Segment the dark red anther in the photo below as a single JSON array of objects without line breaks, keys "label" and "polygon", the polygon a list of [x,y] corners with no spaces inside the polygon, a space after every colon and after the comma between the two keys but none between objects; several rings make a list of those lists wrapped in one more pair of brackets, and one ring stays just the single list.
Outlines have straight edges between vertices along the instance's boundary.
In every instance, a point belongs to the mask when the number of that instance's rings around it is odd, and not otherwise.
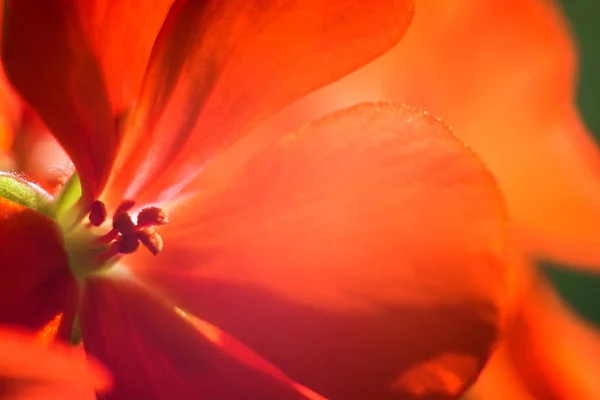
[{"label": "dark red anther", "polygon": [[[139,212],[137,218],[137,226],[133,221],[129,213],[136,203],[132,200],[124,200],[114,213],[112,220],[112,229],[107,233],[97,238],[98,244],[105,244],[109,246],[106,252],[103,252],[100,257],[100,261],[105,262],[121,254],[127,254],[135,252],[141,243],[151,252],[156,255],[163,249],[164,245],[162,238],[152,227],[168,223],[168,218],[165,212],[157,207],[146,207]],[[95,207],[103,209],[105,219],[107,210],[101,202],[96,202]]]},{"label": "dark red anther", "polygon": [[118,208],[115,210],[114,215],[120,214],[122,213],[126,213],[132,209],[135,205],[135,201],[133,200],[126,200],[122,201]]},{"label": "dark red anther", "polygon": [[99,226],[106,220],[107,214],[106,206],[100,200],[96,200],[91,204],[89,218],[90,223],[94,226]]},{"label": "dark red anther", "polygon": [[116,213],[113,217],[113,229],[123,234],[130,233],[135,233],[136,227],[131,218],[125,211],[121,213]]},{"label": "dark red anther", "polygon": [[156,256],[164,247],[164,243],[162,237],[154,229],[150,228],[142,228],[137,232],[137,236],[142,244],[146,247]]},{"label": "dark red anther", "polygon": [[157,207],[148,207],[143,209],[138,213],[137,220],[137,225],[139,228],[163,225],[168,223],[168,218],[166,213],[161,209]]},{"label": "dark red anther", "polygon": [[139,246],[139,242],[138,238],[135,233],[128,233],[120,236],[118,240],[118,249],[119,253],[128,254],[135,252]]}]

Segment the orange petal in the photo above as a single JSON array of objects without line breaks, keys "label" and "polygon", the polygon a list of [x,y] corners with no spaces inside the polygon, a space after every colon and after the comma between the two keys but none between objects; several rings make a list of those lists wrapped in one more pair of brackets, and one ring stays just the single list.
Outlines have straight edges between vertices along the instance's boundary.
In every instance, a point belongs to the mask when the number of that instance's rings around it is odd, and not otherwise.
[{"label": "orange petal", "polygon": [[360,398],[399,399],[410,394],[451,399],[462,391],[481,369],[499,329],[504,293],[505,270],[502,263],[504,240],[504,213],[498,190],[483,166],[441,123],[429,115],[400,106],[367,104],[340,112],[295,133],[282,137],[244,166],[232,173],[213,163],[180,198],[182,202],[170,212],[170,223],[161,228],[166,248],[156,258],[137,254],[128,261],[136,274],[169,294],[185,309],[228,332],[273,363],[293,379],[328,398]]},{"label": "orange petal", "polygon": [[341,77],[385,52],[401,39],[412,17],[414,0],[356,0],[350,5],[344,2],[315,0],[297,1],[272,0],[260,3],[242,0],[221,0],[208,3],[189,0],[177,0],[172,8],[157,41],[145,79],[138,105],[126,127],[129,131],[120,170],[113,175],[114,181],[109,188],[120,202],[123,196],[143,202],[154,197],[167,186],[189,180],[190,171],[197,171],[223,148],[236,140],[261,119],[313,90]]},{"label": "orange petal", "polygon": [[68,266],[67,256],[63,248],[62,235],[57,225],[48,217],[28,208],[9,201],[0,197],[0,261],[0,324],[16,324],[37,330],[42,328],[59,313],[65,313],[64,323],[60,330],[59,336],[68,340],[77,302],[77,285]]},{"label": "orange petal", "polygon": [[15,94],[8,84],[4,72],[0,67],[0,170],[10,170],[10,167],[4,167],[10,163],[9,157],[11,148],[15,134],[15,126],[17,123],[21,105],[19,103]]},{"label": "orange petal", "polygon": [[97,60],[86,38],[76,10],[75,2],[71,0],[49,0],[40,3],[36,0],[7,1],[4,17],[2,59],[9,80],[41,117],[73,161],[80,176],[85,197],[89,201],[93,200],[105,184],[115,155],[116,137],[111,107]]},{"label": "orange petal", "polygon": [[121,0],[116,2],[109,0],[95,0],[91,1],[74,1],[80,9],[82,24],[90,43],[94,46],[106,78],[107,87],[113,108],[117,114],[125,112],[132,106],[140,86],[154,42],[169,10],[174,0]]},{"label": "orange petal", "polygon": [[[2,163],[3,152],[7,152],[10,148],[14,134],[14,125],[17,120],[20,110],[20,102],[16,94],[8,83],[3,69],[0,65],[0,169],[4,169]],[[4,7],[4,0],[0,0],[0,21],[3,21]],[[2,32],[0,32],[0,40],[1,38]]]},{"label": "orange petal", "polygon": [[302,396],[290,386],[241,364],[220,350],[196,331],[192,325],[177,314],[174,307],[156,298],[136,284],[123,280],[93,279],[87,281],[84,293],[81,318],[84,347],[87,353],[94,355],[110,369],[114,376],[115,384],[114,390],[109,395],[111,399],[179,399],[234,400],[250,398],[263,399],[302,400]]},{"label": "orange petal", "polygon": [[[4,116],[5,115],[0,114],[0,157],[1,157],[8,152],[12,144],[13,132],[10,120]],[[0,167],[1,170],[5,168]]]},{"label": "orange petal", "polygon": [[5,76],[4,71],[0,69],[0,158],[3,152],[8,152],[10,149],[14,135],[15,124],[17,123],[21,105],[20,105],[15,93],[9,86]]},{"label": "orange petal", "polygon": [[545,281],[540,280],[522,305],[509,342],[509,350],[513,358],[513,364],[537,398],[578,399],[591,399],[600,398],[600,385],[597,380],[600,369],[600,332],[579,318],[573,309],[567,307]]},{"label": "orange petal", "polygon": [[564,21],[554,2],[545,0],[510,0],[506,1],[452,0],[447,1],[419,0],[414,21],[402,43],[384,57],[362,70],[301,102],[274,123],[288,127],[360,101],[375,99],[401,100],[432,112],[454,127],[458,136],[474,148],[499,180],[511,211],[531,251],[574,263],[585,263],[600,267],[600,232],[600,158],[594,142],[573,105],[576,63],[572,41]]},{"label": "orange petal", "polygon": [[529,390],[519,374],[515,370],[512,361],[507,353],[506,347],[503,343],[496,350],[480,376],[472,387],[468,392],[467,400],[504,400],[508,399],[515,400],[535,400],[537,399]]},{"label": "orange petal", "polygon": [[4,326],[0,328],[0,395],[2,399],[13,400],[38,399],[94,399],[94,390],[106,390],[110,385],[110,378],[105,369],[92,360],[87,360],[70,347],[57,344],[47,345],[40,343],[35,336],[22,331],[8,328]]},{"label": "orange petal", "polygon": [[[546,281],[530,266],[527,289],[521,299],[516,316],[508,331],[503,344],[503,360],[492,361],[490,367],[496,363],[495,367],[484,371],[480,380],[474,387],[474,393],[487,400],[490,393],[503,393],[497,389],[520,386],[521,391],[529,395],[526,399],[593,399],[600,398],[600,385],[597,379],[600,369],[600,331],[577,316],[574,310],[566,306]],[[511,392],[500,398],[522,399]]]},{"label": "orange petal", "polygon": [[38,340],[42,343],[47,345],[51,343],[55,340],[58,333],[62,324],[64,314],[61,313],[57,315],[40,330],[37,333]]}]

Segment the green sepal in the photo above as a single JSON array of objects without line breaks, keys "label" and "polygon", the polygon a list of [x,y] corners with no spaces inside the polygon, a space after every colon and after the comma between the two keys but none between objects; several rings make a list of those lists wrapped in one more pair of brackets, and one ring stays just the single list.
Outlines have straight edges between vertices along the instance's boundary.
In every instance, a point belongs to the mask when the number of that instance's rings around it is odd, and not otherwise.
[{"label": "green sepal", "polygon": [[69,226],[77,217],[77,212],[75,207],[82,195],[80,180],[77,173],[74,173],[65,185],[56,200],[53,209],[53,215],[62,227]]},{"label": "green sepal", "polygon": [[52,196],[37,185],[17,175],[5,172],[0,172],[0,196],[13,202],[35,210],[46,215],[51,216],[52,212]]}]

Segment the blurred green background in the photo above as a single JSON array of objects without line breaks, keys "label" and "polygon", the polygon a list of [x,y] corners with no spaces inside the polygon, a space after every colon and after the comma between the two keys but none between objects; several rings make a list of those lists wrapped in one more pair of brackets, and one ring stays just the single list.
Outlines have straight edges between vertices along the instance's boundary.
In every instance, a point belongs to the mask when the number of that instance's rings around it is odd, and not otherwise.
[{"label": "blurred green background", "polygon": [[[595,136],[600,145],[600,73],[600,48],[599,44],[600,34],[600,1],[592,0],[561,0],[560,3],[570,19],[572,28],[579,47],[580,63],[580,82],[579,80],[577,102],[586,123]],[[561,294],[586,318],[600,325],[600,274],[592,275],[561,268],[560,265],[545,262],[541,264]]]}]

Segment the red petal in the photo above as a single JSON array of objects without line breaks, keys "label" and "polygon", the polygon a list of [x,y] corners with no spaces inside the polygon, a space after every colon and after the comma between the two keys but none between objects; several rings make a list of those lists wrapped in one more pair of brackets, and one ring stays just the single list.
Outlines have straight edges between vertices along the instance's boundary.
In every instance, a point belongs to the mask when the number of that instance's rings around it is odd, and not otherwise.
[{"label": "red petal", "polygon": [[[137,274],[179,301],[182,307],[227,331],[283,370],[288,376],[328,398],[361,398],[396,399],[422,392],[448,398],[458,395],[481,369],[498,332],[506,271],[501,263],[504,243],[504,213],[497,187],[480,162],[435,119],[424,113],[392,105],[363,105],[335,114],[294,134],[283,137],[242,168],[230,173],[227,163],[213,163],[180,199],[184,202],[170,212],[170,223],[159,230],[165,239],[165,250],[155,258],[139,255],[127,261]],[[455,376],[449,384],[444,376]]]},{"label": "red petal", "polygon": [[70,347],[54,344],[49,347],[39,342],[36,337],[30,334],[16,330],[1,328],[0,333],[0,396],[4,399],[16,400],[35,399],[75,399],[94,398],[93,389],[104,390],[110,386],[110,380],[106,371],[99,365],[91,360],[87,360]]},{"label": "red petal", "polygon": [[92,279],[87,282],[82,303],[82,326],[83,340],[86,352],[94,355],[108,367],[115,379],[115,389],[104,398],[111,399],[194,399],[219,400],[252,398],[261,399],[290,399],[299,400],[303,398],[291,387],[239,363],[214,346],[194,329],[192,325],[177,314],[175,308],[159,300],[135,284],[122,280]]},{"label": "red petal", "polygon": [[412,17],[414,0],[354,0],[350,6],[347,2],[312,0],[299,1],[273,0],[258,2],[239,0],[219,0],[208,2],[177,0],[173,6],[157,42],[144,82],[138,106],[127,126],[129,130],[121,170],[113,175],[115,187],[109,187],[120,201],[125,196],[143,202],[165,187],[189,178],[190,170],[197,171],[221,149],[233,142],[264,117],[309,92],[341,77],[385,52],[402,37]]},{"label": "red petal", "polygon": [[217,327],[187,313],[180,309],[176,311],[187,320],[204,336],[212,343],[222,348],[225,352],[243,363],[270,375],[277,379],[288,383],[310,400],[327,400],[316,393],[292,380],[284,374],[278,368],[267,361],[258,354],[244,345],[240,342]]},{"label": "red petal", "polygon": [[114,157],[117,142],[112,112],[97,60],[86,38],[73,0],[51,0],[40,2],[36,0],[7,1],[4,17],[2,59],[8,77],[17,90],[41,117],[71,158],[80,176],[86,199],[90,201],[96,197],[106,182]]},{"label": "red petal", "polygon": [[576,61],[574,46],[565,22],[555,2],[543,0],[510,0],[506,1],[454,0],[445,1],[421,0],[411,28],[400,45],[375,63],[303,101],[279,120],[286,128],[349,105],[372,99],[398,100],[430,111],[454,127],[458,136],[474,148],[482,157],[501,185],[511,212],[531,250],[539,254],[573,263],[586,263],[600,266],[600,236],[597,229],[600,224],[600,156],[595,142],[574,107]]},{"label": "red petal", "polygon": [[62,237],[59,229],[51,219],[33,210],[0,198],[0,271],[1,280],[0,287],[0,324],[19,324],[36,330],[43,327],[59,313],[64,313],[64,327],[59,335],[65,339],[69,338],[71,325],[77,301],[77,284],[68,266],[67,256],[63,248]]},{"label": "red petal", "polygon": [[132,106],[140,86],[154,42],[174,0],[121,0],[116,2],[109,0],[94,0],[90,1],[73,1],[80,8],[83,27],[90,42],[94,46],[106,78],[107,87],[113,108],[117,114],[126,111]]}]

